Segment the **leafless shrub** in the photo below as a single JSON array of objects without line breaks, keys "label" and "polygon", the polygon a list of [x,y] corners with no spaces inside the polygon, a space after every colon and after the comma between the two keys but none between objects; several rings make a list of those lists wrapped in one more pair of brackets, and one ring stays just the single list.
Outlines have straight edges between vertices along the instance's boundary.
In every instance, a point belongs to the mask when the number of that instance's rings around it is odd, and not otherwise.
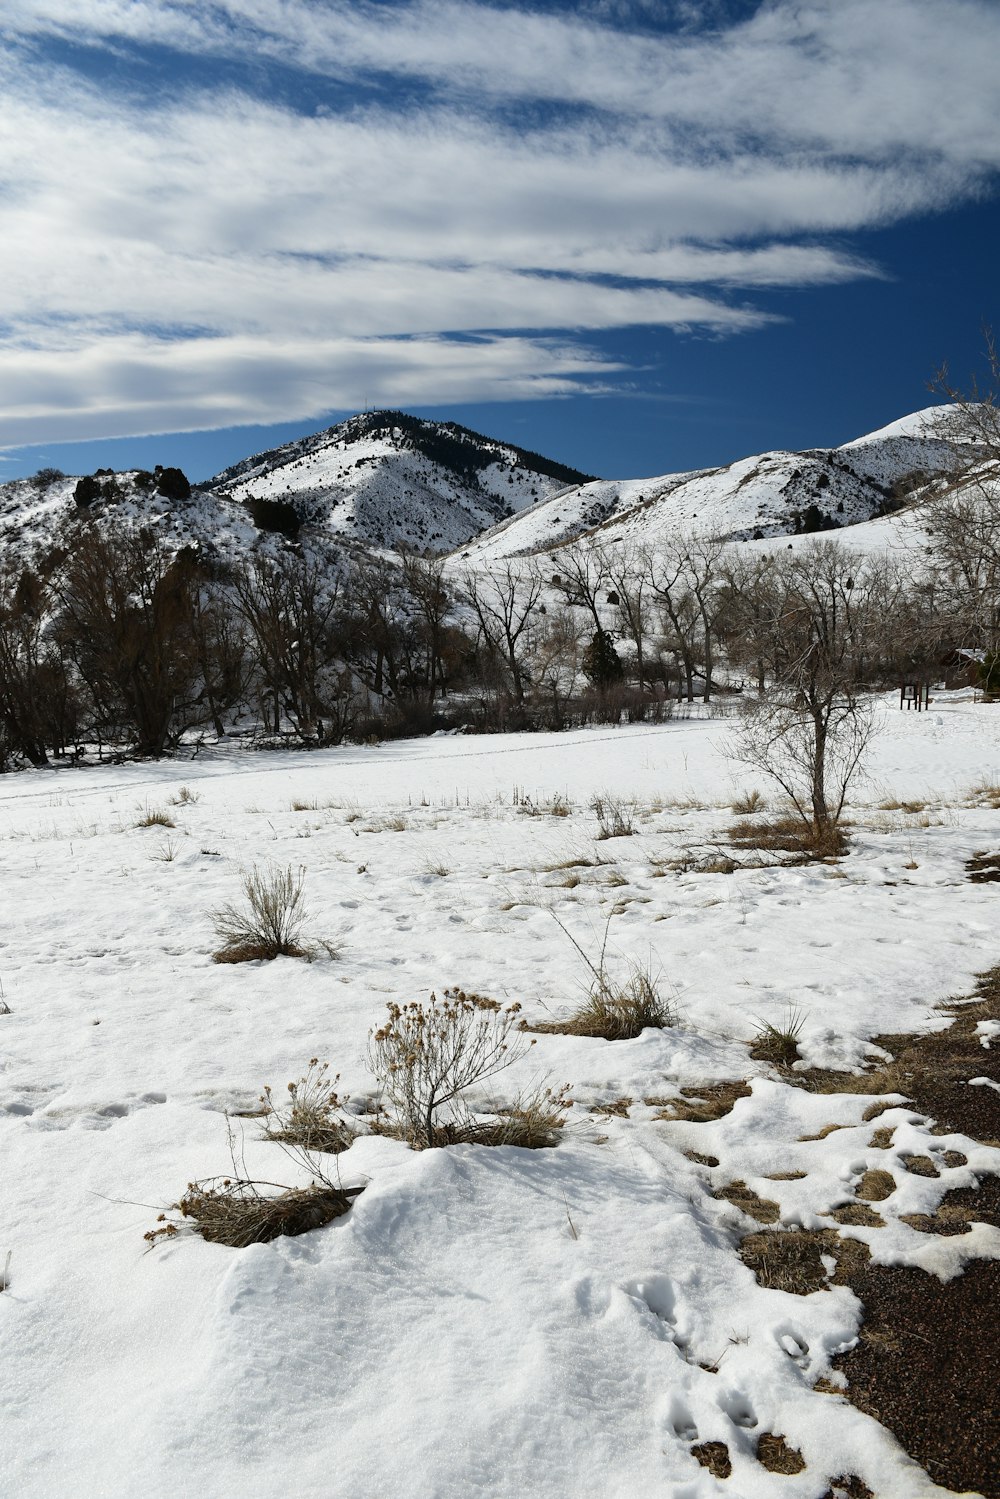
[{"label": "leafless shrub", "polygon": [[599,830],[597,834],[598,840],[630,836],[635,834],[634,818],[636,811],[635,800],[628,802],[604,792],[594,797],[590,805],[598,820]]},{"label": "leafless shrub", "polygon": [[566,1087],[556,1090],[546,1087],[540,1087],[518,1096],[508,1107],[496,1109],[498,1121],[492,1128],[490,1138],[478,1142],[494,1145],[509,1145],[531,1149],[555,1147],[566,1121],[566,1115],[573,1102]]},{"label": "leafless shrub", "polygon": [[290,866],[284,870],[274,868],[262,870],[255,866],[243,879],[247,906],[241,909],[229,903],[213,914],[213,923],[223,945],[212,955],[216,963],[233,963],[273,959],[279,956],[309,957],[312,951],[300,940],[306,913],[303,904],[304,868],[295,873]]},{"label": "leafless shrub", "polygon": [[[519,1031],[520,1005],[504,1008],[496,1001],[457,989],[447,989],[440,1001],[433,992],[426,1006],[418,1001],[402,1006],[390,1002],[387,1023],[369,1034],[368,1061],[391,1111],[388,1123],[416,1148],[427,1148],[469,1137],[470,1112],[463,1095],[468,1088],[489,1079],[519,1059],[531,1044]],[[436,1119],[441,1110],[448,1111],[443,1125]]]},{"label": "leafless shrub", "polygon": [[316,1159],[317,1155],[336,1155],[347,1149],[355,1138],[355,1132],[343,1116],[342,1109],[345,1102],[336,1091],[339,1075],[328,1079],[329,1064],[311,1058],[306,1073],[297,1081],[287,1084],[287,1099],[277,1103],[269,1086],[265,1086],[260,1100],[264,1110],[264,1127],[266,1137],[282,1145],[292,1157],[302,1164],[316,1177],[324,1176],[324,1167]]}]

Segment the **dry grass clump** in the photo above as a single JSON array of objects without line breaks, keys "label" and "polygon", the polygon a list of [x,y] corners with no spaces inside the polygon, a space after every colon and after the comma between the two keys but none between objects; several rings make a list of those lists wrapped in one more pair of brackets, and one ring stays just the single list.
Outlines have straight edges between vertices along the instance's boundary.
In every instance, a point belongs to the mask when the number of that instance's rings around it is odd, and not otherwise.
[{"label": "dry grass clump", "polygon": [[748,1216],[761,1223],[772,1223],[778,1221],[780,1214],[779,1204],[771,1200],[762,1198],[742,1180],[735,1180],[715,1190],[713,1196],[718,1200],[725,1200],[737,1207]]},{"label": "dry grass clump", "polygon": [[750,1047],[750,1058],[764,1061],[783,1068],[788,1068],[800,1058],[798,1042],[804,1023],[804,1016],[799,1010],[789,1010],[782,1025],[764,1021],[759,1022],[754,1041]]},{"label": "dry grass clump", "polygon": [[186,785],[182,785],[174,796],[170,800],[171,804],[176,806],[187,805],[192,805],[196,803],[200,800],[200,794],[194,791]]},{"label": "dry grass clump", "polygon": [[295,1236],[321,1226],[345,1214],[362,1188],[345,1189],[327,1184],[270,1192],[271,1184],[240,1178],[217,1177],[189,1183],[185,1193],[171,1210],[180,1214],[181,1226],[162,1213],[158,1220],[164,1226],[149,1231],[143,1237],[151,1244],[165,1238],[175,1237],[186,1224],[208,1241],[239,1248],[285,1236]]},{"label": "dry grass clump", "polygon": [[10,1268],[12,1257],[12,1251],[8,1251],[5,1258],[3,1270],[0,1273],[0,1293],[9,1288],[11,1283]]},{"label": "dry grass clump", "polygon": [[758,1439],[756,1454],[758,1462],[770,1472],[785,1474],[794,1474],[803,1471],[806,1465],[801,1453],[789,1445],[783,1435],[763,1432]]},{"label": "dry grass clump", "polygon": [[508,1145],[529,1149],[552,1148],[558,1143],[572,1100],[565,1086],[560,1089],[540,1088],[531,1093],[519,1095],[511,1105],[496,1110],[496,1122],[482,1124],[471,1136],[472,1142],[492,1146]]},{"label": "dry grass clump", "polygon": [[302,929],[306,914],[303,893],[305,870],[301,868],[295,874],[290,866],[283,870],[275,868],[262,870],[255,867],[242,879],[247,906],[241,909],[229,903],[213,914],[213,924],[222,944],[212,955],[215,962],[224,964],[272,960],[280,956],[311,958],[316,951],[302,942]]},{"label": "dry grass clump", "polygon": [[732,1466],[727,1445],[720,1441],[708,1441],[691,1447],[691,1455],[717,1478],[726,1479],[731,1475]]},{"label": "dry grass clump", "polygon": [[369,1035],[368,1061],[390,1110],[380,1132],[397,1134],[417,1149],[471,1138],[475,1122],[463,1096],[468,1088],[491,1078],[520,1058],[534,1042],[524,1038],[518,1003],[505,1008],[492,999],[455,988],[445,990],[441,1000],[432,992],[428,1003],[388,1004],[388,1021]]},{"label": "dry grass clump", "polygon": [[968,797],[969,803],[974,806],[985,806],[1000,811],[1000,785],[984,779],[971,788]]},{"label": "dry grass clump", "polygon": [[847,851],[848,840],[843,823],[820,832],[797,816],[785,816],[758,822],[733,824],[728,830],[730,841],[740,848],[784,852],[798,855],[804,860],[820,860],[840,857]]},{"label": "dry grass clump", "polygon": [[[740,1246],[740,1256],[754,1273],[759,1285],[803,1296],[827,1288],[830,1283],[844,1284],[849,1276],[869,1258],[867,1247],[855,1240],[844,1240],[832,1229],[814,1230],[786,1229],[762,1231],[745,1236]],[[829,1277],[823,1260],[824,1255],[836,1259],[836,1270]]]},{"label": "dry grass clump", "polygon": [[576,1011],[564,1020],[537,1024],[532,1027],[535,1031],[617,1040],[637,1038],[646,1028],[661,1029],[676,1025],[677,1015],[673,999],[663,991],[661,973],[652,971],[652,965],[629,961],[624,979],[614,977],[610,971],[607,954],[610,925],[614,911],[608,916],[598,954],[593,958],[551,909],[551,915],[577,952],[591,977],[586,999]]},{"label": "dry grass clump", "polygon": [[163,809],[147,808],[142,816],[135,824],[136,828],[158,827],[173,828],[177,825],[172,817]]},{"label": "dry grass clump", "polygon": [[335,1089],[340,1076],[328,1079],[329,1064],[311,1058],[306,1073],[298,1081],[287,1083],[287,1101],[275,1102],[271,1087],[266,1086],[261,1097],[266,1137],[287,1147],[317,1175],[312,1158],[314,1154],[338,1154],[349,1148],[357,1133],[343,1117],[341,1111],[346,1099],[341,1099]]},{"label": "dry grass clump", "polygon": [[597,840],[631,836],[635,833],[634,821],[637,808],[635,800],[627,801],[605,792],[594,797],[590,805],[598,820]]},{"label": "dry grass clump", "polygon": [[886,1200],[896,1189],[895,1179],[889,1172],[880,1168],[873,1168],[865,1171],[858,1185],[856,1194],[859,1199],[865,1202],[877,1202]]},{"label": "dry grass clump", "polygon": [[676,1025],[677,1015],[672,999],[661,992],[659,981],[648,968],[638,964],[631,964],[627,978],[621,983],[615,982],[605,972],[596,980],[583,1004],[567,1020],[538,1024],[531,1028],[541,1032],[600,1038],[611,1041],[637,1038],[646,1028],[663,1029]]},{"label": "dry grass clump", "polygon": [[736,815],[751,815],[766,808],[766,799],[759,790],[753,789],[738,796],[731,804],[731,811]]},{"label": "dry grass clump", "polygon": [[661,1108],[655,1118],[666,1121],[709,1122],[721,1118],[731,1112],[738,1099],[750,1096],[751,1090],[749,1084],[742,1079],[712,1085],[688,1086],[681,1088],[682,1097],[663,1100],[651,1098],[643,1099],[648,1106]]}]

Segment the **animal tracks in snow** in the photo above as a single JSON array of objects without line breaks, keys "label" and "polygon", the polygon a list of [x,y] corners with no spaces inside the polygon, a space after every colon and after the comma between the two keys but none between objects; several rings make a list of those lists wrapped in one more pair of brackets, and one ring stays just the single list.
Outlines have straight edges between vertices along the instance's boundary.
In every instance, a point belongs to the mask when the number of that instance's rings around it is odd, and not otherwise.
[{"label": "animal tracks in snow", "polygon": [[83,1128],[97,1130],[108,1129],[117,1121],[148,1107],[166,1103],[168,1095],[159,1091],[128,1094],[125,1099],[102,1103],[92,1102],[59,1104],[50,1100],[58,1097],[58,1089],[24,1088],[19,1095],[9,1100],[0,1100],[0,1116],[24,1119],[30,1127],[43,1130],[64,1130],[78,1125]]}]

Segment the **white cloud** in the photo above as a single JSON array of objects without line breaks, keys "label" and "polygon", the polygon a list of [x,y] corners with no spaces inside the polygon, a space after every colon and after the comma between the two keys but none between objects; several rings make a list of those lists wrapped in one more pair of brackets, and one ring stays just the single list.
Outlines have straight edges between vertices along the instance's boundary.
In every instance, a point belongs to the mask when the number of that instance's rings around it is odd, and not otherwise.
[{"label": "white cloud", "polygon": [[79,440],[319,417],[332,409],[359,409],[365,405],[404,406],[426,403],[429,384],[441,403],[555,397],[578,393],[582,384],[597,393],[623,368],[574,344],[545,339],[382,339],[314,338],[308,341],[238,335],[220,339],[197,337],[174,343],[135,333],[90,339],[83,335],[69,350],[62,338],[30,347],[0,348],[0,405],[5,410],[4,446],[22,446],[47,440],[53,433],[53,410],[65,399],[58,430],[59,440]]},{"label": "white cloud", "polygon": [[[639,324],[741,333],[767,320],[740,289],[840,282],[879,271],[826,238],[949,204],[975,189],[1000,156],[999,8],[982,0],[809,0],[765,4],[744,24],[665,36],[606,26],[585,14],[558,15],[440,0],[393,6],[284,0],[5,0],[0,32],[11,44],[0,68],[0,274],[9,336],[0,345],[0,383],[13,377],[0,442],[45,438],[104,421],[120,432],[260,420],[269,357],[281,391],[266,420],[357,404],[372,380],[392,404],[441,402],[458,390],[561,393],[567,378],[606,377],[581,346],[568,370],[568,338]],[[419,108],[384,89],[378,105],[310,116],[250,94],[184,90],[142,98],[139,63],[127,89],[98,88],[48,60],[41,44],[53,36],[90,46],[159,44],[190,55],[279,60],[351,83],[369,70],[428,84],[431,103]],[[316,405],[312,372],[331,360],[331,391]],[[496,335],[474,345],[431,336],[480,330]],[[558,344],[529,330],[565,330]],[[510,110],[510,100],[554,109]],[[197,379],[177,381],[186,359]],[[560,106],[586,106],[570,121]]]}]

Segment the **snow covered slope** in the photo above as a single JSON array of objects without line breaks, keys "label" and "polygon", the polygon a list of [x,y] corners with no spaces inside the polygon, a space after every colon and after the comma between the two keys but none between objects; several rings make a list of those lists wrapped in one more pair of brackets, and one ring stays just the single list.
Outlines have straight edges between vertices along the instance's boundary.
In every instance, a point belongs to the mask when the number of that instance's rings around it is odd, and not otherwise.
[{"label": "snow covered slope", "polygon": [[426,422],[395,411],[361,415],[312,436],[245,460],[220,474],[211,482],[218,493],[244,503],[252,498],[293,503],[300,515],[336,535],[375,545],[444,551],[456,548],[508,516],[584,481],[585,475],[508,444],[497,442],[455,424]]},{"label": "snow covered slope", "polygon": [[466,555],[475,563],[557,547],[582,534],[597,532],[604,541],[653,542],[672,531],[696,532],[727,540],[748,540],[857,525],[892,511],[930,482],[955,468],[956,408],[936,407],[911,415],[883,429],[831,450],[777,451],[742,459],[728,466],[642,480],[594,481],[563,493],[481,536]]},{"label": "snow covered slope", "polygon": [[[104,495],[90,505],[88,513],[153,525],[178,546],[195,541],[226,558],[236,558],[262,537],[253,513],[291,511],[304,540],[326,538],[355,546],[453,553],[476,565],[559,546],[593,531],[607,542],[653,542],[678,529],[737,541],[783,537],[805,530],[864,526],[893,512],[955,465],[956,408],[937,406],[832,450],[765,453],[727,466],[648,479],[600,480],[453,424],[432,423],[391,411],[365,414],[275,450],[244,459],[180,500],[159,494],[152,474],[130,473],[103,477]],[[60,531],[78,515],[74,478],[41,476],[0,485],[0,553],[11,566],[60,542]],[[276,525],[274,512],[262,522],[265,530]],[[909,510],[898,521],[907,530]]]}]

